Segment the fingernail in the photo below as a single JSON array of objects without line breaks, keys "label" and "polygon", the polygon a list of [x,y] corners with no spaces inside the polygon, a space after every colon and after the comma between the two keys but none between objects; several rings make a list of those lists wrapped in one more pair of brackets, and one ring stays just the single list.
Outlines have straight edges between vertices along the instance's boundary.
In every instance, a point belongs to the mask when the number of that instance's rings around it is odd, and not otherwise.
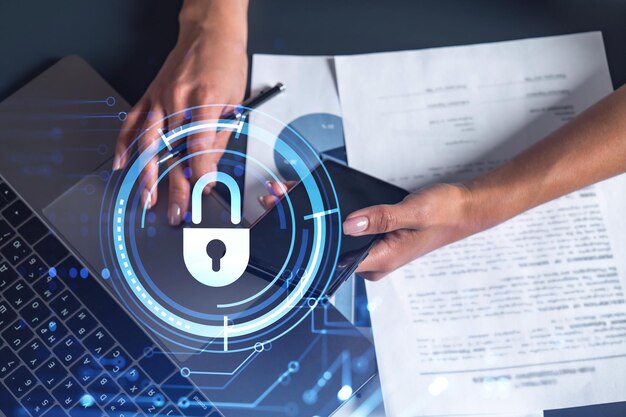
[{"label": "fingernail", "polygon": [[143,203],[146,207],[147,210],[151,209],[152,205],[152,200],[150,192],[146,189],[144,189],[142,193],[142,199]]},{"label": "fingernail", "polygon": [[357,217],[351,218],[346,220],[343,224],[343,228],[344,234],[349,235],[355,234],[363,232],[368,228],[369,222],[367,217]]},{"label": "fingernail", "polygon": [[263,196],[258,196],[258,200],[261,206],[264,206],[265,205]]},{"label": "fingernail", "polygon": [[119,156],[115,156],[113,163],[112,169],[115,171],[120,169],[120,158]]},{"label": "fingernail", "polygon": [[169,224],[172,226],[178,226],[182,221],[182,212],[181,208],[178,204],[172,203],[174,204],[170,204],[168,211]]},{"label": "fingernail", "polygon": [[269,193],[274,194],[273,187],[272,188],[272,183],[269,181],[265,181],[265,185],[266,189]]}]

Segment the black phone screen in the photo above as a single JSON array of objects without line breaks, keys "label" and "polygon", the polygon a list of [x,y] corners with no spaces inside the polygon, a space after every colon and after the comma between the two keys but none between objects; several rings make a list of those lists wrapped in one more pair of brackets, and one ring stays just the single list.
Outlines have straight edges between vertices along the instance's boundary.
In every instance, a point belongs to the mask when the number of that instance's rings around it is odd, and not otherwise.
[{"label": "black phone screen", "polygon": [[[279,272],[284,262],[293,237],[292,230],[306,230],[308,221],[303,218],[312,211],[304,187],[299,182],[288,193],[296,224],[292,224],[293,220],[284,197],[278,201],[274,207],[268,211],[251,227],[250,234],[251,253],[250,268],[257,273],[274,276]],[[362,208],[382,204],[394,204],[403,200],[409,192],[400,188],[339,163],[328,160],[322,163],[332,181],[341,213],[341,223],[337,220],[331,227],[336,227],[341,231],[341,224],[350,213]],[[358,265],[367,255],[371,248],[381,236],[373,235],[354,237],[342,235],[339,251],[339,256],[333,277],[322,277],[331,280],[326,295],[331,295],[354,271]],[[283,277],[295,283],[299,277],[298,271],[291,271]],[[319,178],[325,177],[319,173],[323,166],[319,166],[310,175]]]}]

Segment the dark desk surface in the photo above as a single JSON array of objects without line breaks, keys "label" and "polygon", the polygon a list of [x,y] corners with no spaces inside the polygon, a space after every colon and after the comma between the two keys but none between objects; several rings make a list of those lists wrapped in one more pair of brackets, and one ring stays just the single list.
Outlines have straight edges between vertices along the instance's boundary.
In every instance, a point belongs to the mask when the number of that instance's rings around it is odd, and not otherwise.
[{"label": "dark desk surface", "polygon": [[[391,1],[353,0],[251,0],[249,53],[312,54],[348,54],[478,43],[599,30],[603,31],[614,87],[626,84],[626,0],[397,0]],[[79,0],[33,1],[0,1],[0,57],[0,99],[5,97],[62,56],[70,54],[79,54],[98,70],[117,90],[131,102],[138,100],[176,41],[179,0],[117,0],[85,1]],[[563,411],[546,416],[571,417],[598,415],[610,417],[626,415],[626,403],[595,410]]]}]

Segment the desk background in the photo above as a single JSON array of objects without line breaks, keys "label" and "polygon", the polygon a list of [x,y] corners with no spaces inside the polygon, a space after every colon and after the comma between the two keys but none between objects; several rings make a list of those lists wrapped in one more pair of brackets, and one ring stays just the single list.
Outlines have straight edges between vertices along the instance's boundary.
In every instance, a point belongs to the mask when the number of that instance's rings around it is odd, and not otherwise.
[{"label": "desk background", "polygon": [[[249,53],[310,54],[350,54],[468,44],[600,30],[603,34],[614,86],[618,87],[626,83],[626,0],[302,0],[251,0]],[[177,14],[181,2],[176,0],[13,0],[0,1],[0,99],[4,98],[64,55],[80,54],[93,66],[125,97],[132,103],[138,100],[175,43],[178,29]],[[602,407],[546,413],[546,417],[581,417],[585,416],[622,417],[626,416],[626,403]]]}]

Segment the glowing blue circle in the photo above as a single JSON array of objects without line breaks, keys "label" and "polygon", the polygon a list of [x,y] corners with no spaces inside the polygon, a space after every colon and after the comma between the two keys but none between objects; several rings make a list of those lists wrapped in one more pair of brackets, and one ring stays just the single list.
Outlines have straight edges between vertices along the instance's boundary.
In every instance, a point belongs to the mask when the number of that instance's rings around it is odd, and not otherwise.
[{"label": "glowing blue circle", "polygon": [[[163,141],[156,141],[158,145],[140,154],[130,167],[117,194],[114,218],[112,224],[112,230],[115,242],[115,249],[118,265],[128,286],[143,306],[162,322],[179,330],[199,336],[213,338],[223,338],[223,326],[199,323],[179,316],[153,298],[137,277],[133,266],[128,260],[128,252],[124,238],[125,234],[125,226],[124,219],[133,186],[146,165],[152,162],[155,155],[168,145]],[[324,244],[326,219],[321,216],[313,219],[313,249],[306,272],[289,295],[282,300],[273,310],[248,322],[238,323],[229,326],[229,337],[242,336],[260,331],[279,320],[291,311],[292,306],[297,304],[310,287],[320,265],[321,260],[320,256]],[[217,120],[190,123],[168,133],[167,141],[170,145],[177,140],[195,134],[220,128],[233,128],[233,121]],[[326,211],[322,197],[315,181],[309,174],[308,168],[303,164],[293,165],[308,192],[313,213]],[[298,154],[284,142],[263,129],[257,128],[255,137],[270,146],[274,145],[277,151],[293,159],[299,158]]]}]

